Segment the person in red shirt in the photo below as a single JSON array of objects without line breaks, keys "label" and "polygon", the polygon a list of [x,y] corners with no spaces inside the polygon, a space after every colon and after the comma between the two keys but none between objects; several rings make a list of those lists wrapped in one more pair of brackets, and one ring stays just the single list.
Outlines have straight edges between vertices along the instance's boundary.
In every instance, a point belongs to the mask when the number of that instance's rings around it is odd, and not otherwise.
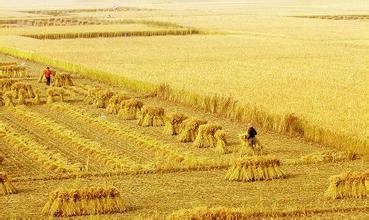
[{"label": "person in red shirt", "polygon": [[50,86],[51,81],[52,71],[51,72],[50,67],[46,67],[46,69],[44,71],[43,75],[45,76],[46,80],[46,85]]}]

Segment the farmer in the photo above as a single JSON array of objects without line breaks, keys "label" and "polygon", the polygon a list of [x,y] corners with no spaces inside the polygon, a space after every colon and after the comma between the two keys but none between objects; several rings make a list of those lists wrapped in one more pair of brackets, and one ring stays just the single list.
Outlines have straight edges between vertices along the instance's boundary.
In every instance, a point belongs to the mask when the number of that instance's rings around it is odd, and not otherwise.
[{"label": "farmer", "polygon": [[46,68],[43,73],[44,77],[45,75],[46,81],[46,85],[50,86],[51,81],[52,71],[51,72],[50,67],[46,67]]},{"label": "farmer", "polygon": [[247,136],[246,136],[249,142],[250,146],[254,148],[255,146],[256,148],[257,141],[255,136],[257,135],[257,131],[254,128],[252,123],[251,122],[247,124],[248,129],[247,132]]}]

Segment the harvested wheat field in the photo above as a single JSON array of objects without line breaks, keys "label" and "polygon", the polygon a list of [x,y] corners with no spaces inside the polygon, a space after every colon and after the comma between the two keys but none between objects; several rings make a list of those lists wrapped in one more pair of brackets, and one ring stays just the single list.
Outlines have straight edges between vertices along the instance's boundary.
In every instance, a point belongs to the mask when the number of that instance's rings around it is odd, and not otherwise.
[{"label": "harvested wheat field", "polygon": [[[369,68],[369,5],[365,0],[299,1],[286,0],[199,1],[87,1],[50,1],[32,0],[25,4],[0,0],[0,219],[17,218],[41,219],[48,218],[195,219],[249,219],[296,218],[365,219],[369,217],[369,126],[368,122]],[[250,125],[257,130],[256,138],[251,138]],[[51,74],[51,83],[47,85],[47,74]]]}]

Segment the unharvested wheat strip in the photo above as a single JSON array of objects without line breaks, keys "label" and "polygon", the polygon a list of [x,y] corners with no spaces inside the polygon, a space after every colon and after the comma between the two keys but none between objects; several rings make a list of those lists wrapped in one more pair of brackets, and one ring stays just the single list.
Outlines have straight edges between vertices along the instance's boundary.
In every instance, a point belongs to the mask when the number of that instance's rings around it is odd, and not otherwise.
[{"label": "unharvested wheat strip", "polygon": [[82,137],[77,133],[73,131],[68,129],[61,125],[45,117],[34,112],[31,112],[30,109],[22,108],[16,108],[15,113],[22,117],[29,122],[37,126],[41,127],[48,132],[52,132],[62,138],[66,139],[80,150],[88,153],[96,159],[114,168],[128,168],[133,163],[123,159],[115,156],[112,152],[110,152],[105,149],[98,143]]},{"label": "unharvested wheat strip", "polygon": [[46,169],[53,170],[57,172],[71,172],[78,171],[78,166],[74,165],[70,165],[66,163],[66,159],[59,158],[47,150],[32,139],[25,135],[19,133],[8,124],[4,123],[5,122],[0,121],[0,129],[5,130],[5,134],[3,137],[6,142],[13,147],[17,148],[18,151],[22,151],[36,160],[42,163],[42,164]]},{"label": "unharvested wheat strip", "polygon": [[161,142],[147,137],[143,137],[135,133],[128,128],[123,126],[123,125],[110,122],[94,117],[90,115],[85,111],[68,104],[56,103],[53,106],[56,108],[68,113],[68,114],[80,119],[81,120],[86,121],[92,124],[96,124],[97,126],[102,127],[106,131],[121,137],[124,137],[135,143],[147,148],[151,150],[157,151],[161,154],[169,159],[177,161],[181,161],[187,158],[183,155],[178,152],[173,151],[170,146]]}]

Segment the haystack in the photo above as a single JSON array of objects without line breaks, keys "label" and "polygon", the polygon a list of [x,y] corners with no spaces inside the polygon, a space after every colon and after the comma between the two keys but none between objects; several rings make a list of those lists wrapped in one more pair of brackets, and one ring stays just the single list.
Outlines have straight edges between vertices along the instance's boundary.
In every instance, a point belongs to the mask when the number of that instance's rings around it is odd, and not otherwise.
[{"label": "haystack", "polygon": [[2,187],[3,191],[3,193],[7,195],[9,194],[13,194],[17,193],[17,191],[13,185],[12,184],[9,178],[8,177],[7,173],[3,172],[0,172],[0,183]]},{"label": "haystack", "polygon": [[199,120],[194,118],[190,118],[183,121],[182,124],[178,138],[180,142],[192,142],[194,141],[196,137],[198,132],[199,126],[207,123],[207,121],[205,120]]},{"label": "haystack", "polygon": [[88,90],[88,95],[85,97],[84,102],[87,104],[92,105],[97,98],[97,96],[98,92],[102,90],[103,89],[97,88],[91,88],[89,89]]},{"label": "haystack", "polygon": [[11,89],[16,95],[17,98],[19,94],[19,92],[21,89],[25,91],[25,93],[24,95],[29,98],[34,98],[35,95],[34,92],[32,85],[28,83],[21,82],[17,82],[13,84],[12,83]]},{"label": "haystack", "polygon": [[48,89],[47,90],[47,104],[51,104],[51,103],[55,102],[55,98],[53,97],[59,97],[59,100],[62,102],[66,101],[65,100],[65,96],[69,95],[63,88],[59,87],[53,87]]},{"label": "haystack", "polygon": [[226,134],[223,130],[219,130],[215,132],[214,137],[216,141],[216,143],[215,152],[219,154],[224,154],[228,153],[228,150],[226,148],[227,142],[226,138]]},{"label": "haystack", "polygon": [[369,195],[369,172],[356,173],[352,172],[344,173],[339,175],[331,176],[329,179],[329,186],[325,194],[326,197],[331,199],[354,198],[367,198]]},{"label": "haystack", "polygon": [[137,99],[129,99],[131,100],[126,100],[121,103],[121,105],[120,109],[117,116],[125,120],[133,120],[138,118],[142,108],[143,108],[144,105],[143,102]]},{"label": "haystack", "polygon": [[199,126],[198,133],[196,137],[194,142],[194,146],[200,148],[215,147],[216,145],[216,140],[214,136],[216,131],[220,130],[223,128],[221,126],[213,124],[205,124]]},{"label": "haystack", "polygon": [[118,213],[126,211],[126,209],[123,201],[118,190],[113,187],[104,188],[100,187],[91,187],[89,188],[85,188],[72,190],[62,191],[55,191],[49,194],[49,199],[43,208],[42,212],[44,215],[56,217],[67,217],[85,215],[89,215],[108,214]]},{"label": "haystack", "polygon": [[241,133],[240,138],[241,145],[239,149],[239,153],[241,156],[250,155],[259,155],[263,154],[263,148],[259,141],[256,137],[254,138],[255,144],[254,148],[250,143],[248,139],[248,134],[242,134]]},{"label": "haystack", "polygon": [[[0,155],[0,164],[2,164],[4,160],[4,157],[1,153]],[[0,136],[1,138],[1,134]]]},{"label": "haystack", "polygon": [[59,74],[55,74],[54,78],[53,76],[53,81],[52,85],[56,87],[68,86],[72,86],[74,85],[72,80],[72,76],[70,74],[66,73],[57,73]]},{"label": "haystack", "polygon": [[35,96],[33,100],[32,99],[32,104],[35,105],[39,105],[41,104],[41,100],[40,97],[41,91],[38,89],[37,88],[34,92]]},{"label": "haystack", "polygon": [[239,181],[246,182],[253,181],[270,180],[275,179],[284,178],[285,176],[284,172],[280,169],[280,162],[278,159],[271,157],[245,157],[236,162],[231,167],[226,174],[225,179],[232,181]]},{"label": "haystack", "polygon": [[13,92],[9,91],[5,92],[3,95],[4,105],[8,107],[14,107],[14,105],[15,105],[13,100],[15,95]]},{"label": "haystack", "polygon": [[179,134],[181,128],[182,122],[188,118],[188,117],[181,113],[180,113],[175,112],[171,113],[164,118],[165,124],[163,132],[165,134],[171,135],[175,135]]},{"label": "haystack", "polygon": [[17,62],[0,62],[0,67],[7,66],[12,66],[17,65]]},{"label": "haystack", "polygon": [[24,105],[26,104],[25,100],[27,95],[27,93],[25,89],[19,89],[18,92],[18,100],[17,104],[20,105]]},{"label": "haystack", "polygon": [[122,105],[121,104],[122,102],[131,98],[130,96],[123,94],[115,94],[109,99],[108,104],[106,108],[107,112],[111,114],[118,114],[119,111]]},{"label": "haystack", "polygon": [[6,92],[4,91],[10,91],[13,84],[17,82],[16,81],[11,79],[0,79],[0,89],[1,89],[0,91]]},{"label": "haystack", "polygon": [[141,112],[139,119],[138,125],[146,127],[151,126],[159,127],[164,125],[164,109],[160,107],[146,106],[144,106]]},{"label": "haystack", "polygon": [[114,92],[113,92],[109,90],[99,90],[96,95],[94,100],[93,101],[93,105],[97,107],[98,108],[106,108],[110,99],[114,96]]}]

